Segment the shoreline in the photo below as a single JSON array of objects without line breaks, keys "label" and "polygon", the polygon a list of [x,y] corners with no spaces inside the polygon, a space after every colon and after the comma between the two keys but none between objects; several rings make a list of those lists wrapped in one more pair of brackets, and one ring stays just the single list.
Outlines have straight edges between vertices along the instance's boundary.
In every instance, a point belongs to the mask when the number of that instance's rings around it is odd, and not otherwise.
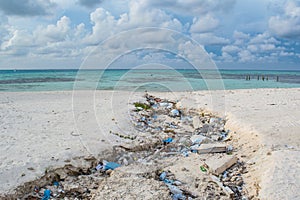
[{"label": "shoreline", "polygon": [[[75,118],[81,122],[77,128],[80,132],[85,129],[93,134],[80,136],[81,140],[71,134],[74,124],[70,118],[72,111],[71,91],[43,92],[22,93],[18,92],[1,92],[1,106],[3,110],[4,121],[1,125],[1,140],[14,143],[16,147],[10,147],[1,142],[1,148],[5,152],[21,151],[21,155],[15,157],[9,161],[8,155],[1,156],[4,162],[1,166],[0,175],[4,176],[5,162],[13,167],[15,172],[9,171],[10,176],[15,174],[16,180],[22,182],[30,177],[37,176],[38,172],[30,172],[23,177],[18,177],[24,167],[30,167],[30,163],[40,163],[39,169],[50,165],[58,166],[61,161],[70,157],[76,157],[80,154],[84,155],[87,151],[94,152],[99,151],[99,139],[94,139],[100,136],[97,129],[98,121],[105,121],[109,123],[102,131],[106,132],[118,122],[117,127],[114,131],[120,131],[124,126],[126,131],[135,131],[128,127],[128,120],[121,120],[127,116],[128,103],[129,99],[141,99],[142,92],[135,93],[132,97],[128,92],[97,90],[95,94],[96,106],[87,106],[86,103],[91,102],[88,98],[95,91],[78,91],[78,104],[75,108]],[[300,114],[297,110],[300,104],[300,88],[283,89],[247,89],[214,91],[177,92],[173,93],[163,92],[150,92],[156,96],[172,99],[174,96],[181,101],[183,106],[188,105],[206,109],[210,111],[224,113],[228,120],[226,126],[239,134],[235,141],[241,148],[241,152],[245,152],[246,156],[250,163],[254,163],[250,172],[249,183],[255,179],[259,184],[260,189],[259,196],[262,199],[270,198],[277,199],[282,196],[299,197],[296,189],[299,184],[299,171],[292,161],[299,167],[299,157],[296,152],[299,151],[300,139],[298,135]],[[28,148],[23,150],[17,145],[22,143],[33,144],[31,137],[45,133],[52,129],[51,133],[60,132],[57,136],[65,139],[66,144],[58,144],[64,153],[58,154],[49,147],[57,146],[57,141],[47,147],[47,143],[36,146],[50,152],[40,155]],[[208,93],[212,93],[217,96],[225,94],[224,102],[218,101],[219,105],[213,105]],[[37,143],[54,136],[48,133],[46,137],[36,138]],[[21,135],[30,132],[32,126],[38,130],[27,137]],[[12,161],[20,159],[22,154],[29,157],[29,161]],[[113,136],[104,135],[108,141],[118,143]],[[88,123],[87,119],[95,118],[95,114],[101,113],[105,116],[96,116],[97,120]],[[32,104],[32,100],[37,108],[25,109],[23,107]],[[18,131],[22,132],[14,134],[15,141],[7,135]],[[109,113],[109,109],[113,107],[116,109],[115,113]],[[280,176],[281,171],[289,174],[285,177]],[[55,154],[53,160],[47,155]],[[63,135],[63,131],[69,133],[67,137]],[[289,183],[293,184],[293,188],[288,188]],[[290,159],[288,170],[286,165]],[[114,99],[109,95],[114,93]],[[87,147],[78,148],[77,145]],[[286,138],[285,131],[289,132]],[[280,185],[276,182],[285,183]],[[112,98],[113,106],[110,104]],[[84,111],[95,111],[90,113]],[[59,123],[63,121],[67,124]],[[90,124],[92,128],[87,128]]]}]

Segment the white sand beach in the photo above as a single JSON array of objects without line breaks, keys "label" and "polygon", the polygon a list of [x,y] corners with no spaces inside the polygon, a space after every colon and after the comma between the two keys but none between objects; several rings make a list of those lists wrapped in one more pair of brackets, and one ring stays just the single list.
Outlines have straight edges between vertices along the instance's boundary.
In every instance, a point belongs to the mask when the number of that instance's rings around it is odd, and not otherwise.
[{"label": "white sand beach", "polygon": [[[143,93],[118,92],[114,91],[79,91],[74,93],[70,91],[59,92],[2,92],[0,96],[0,182],[0,194],[10,192],[19,185],[43,175],[46,169],[64,166],[67,162],[77,166],[83,164],[79,157],[99,156],[104,149],[109,149],[112,145],[124,142],[111,133],[118,132],[126,134],[138,134],[137,130],[131,125],[129,110],[133,108],[132,102],[135,102],[142,98]],[[154,93],[158,97],[179,100],[184,107],[204,108],[228,119],[226,127],[237,134],[233,135],[234,141],[241,155],[250,166],[248,175],[245,180],[251,192],[261,199],[300,199],[300,109],[300,88],[293,89],[262,89],[240,90],[163,93]]]}]

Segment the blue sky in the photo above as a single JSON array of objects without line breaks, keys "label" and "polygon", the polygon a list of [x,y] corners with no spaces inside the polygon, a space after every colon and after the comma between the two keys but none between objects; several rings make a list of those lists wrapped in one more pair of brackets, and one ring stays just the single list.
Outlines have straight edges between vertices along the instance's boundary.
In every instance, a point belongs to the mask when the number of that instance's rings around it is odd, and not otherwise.
[{"label": "blue sky", "polygon": [[[183,37],[188,37],[197,42],[207,51],[208,55],[216,64],[219,68],[232,69],[259,69],[263,70],[274,69],[293,69],[300,70],[300,0],[294,0],[162,0],[35,0],[10,0],[0,2],[0,69],[20,69],[79,68],[86,57],[102,42],[123,32],[140,28],[135,33],[138,37],[141,33],[140,29],[146,27],[155,27],[173,30],[181,33]],[[149,61],[149,57],[157,63],[163,63],[171,66],[184,67],[184,63],[175,55],[169,53],[154,51],[140,53],[136,50],[123,55],[116,65],[120,67],[134,67],[143,61]],[[151,46],[159,50],[167,39],[163,33],[150,33],[144,36],[158,46]],[[103,51],[113,52],[116,47],[112,48],[108,45]],[[118,44],[119,48],[126,50],[126,45]],[[142,38],[132,42],[141,43]],[[195,51],[192,56],[186,55],[186,59],[194,56]],[[177,52],[177,48],[172,52]],[[115,52],[123,52],[119,50]]]}]

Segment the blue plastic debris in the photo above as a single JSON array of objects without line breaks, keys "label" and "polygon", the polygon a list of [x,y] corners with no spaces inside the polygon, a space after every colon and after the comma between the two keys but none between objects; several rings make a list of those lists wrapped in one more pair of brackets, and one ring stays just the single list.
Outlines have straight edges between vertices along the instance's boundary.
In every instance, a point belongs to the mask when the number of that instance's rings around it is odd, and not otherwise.
[{"label": "blue plastic debris", "polygon": [[184,193],[177,187],[173,185],[169,184],[167,184],[168,187],[170,191],[173,195],[180,194]]},{"label": "blue plastic debris", "polygon": [[121,166],[120,164],[113,162],[109,162],[104,165],[104,170],[109,170],[109,169],[113,170]]},{"label": "blue plastic debris", "polygon": [[166,172],[162,172],[159,177],[161,181],[164,181],[167,175],[167,173]]},{"label": "blue plastic debris", "polygon": [[170,111],[170,115],[171,117],[175,117],[180,116],[180,111],[176,109],[174,109]]},{"label": "blue plastic debris", "polygon": [[169,137],[170,138],[168,138],[164,140],[163,141],[164,144],[168,144],[172,142],[173,140],[173,139]]},{"label": "blue plastic debris", "polygon": [[224,171],[222,176],[224,177],[222,178],[227,178],[228,172],[229,171]]},{"label": "blue plastic debris", "polygon": [[226,151],[228,152],[232,152],[233,150],[233,148],[230,144],[228,147],[227,145]]},{"label": "blue plastic debris", "polygon": [[42,199],[43,200],[49,200],[51,195],[51,190],[47,189],[44,191],[44,195]]},{"label": "blue plastic debris", "polygon": [[58,187],[59,186],[59,182],[55,181],[54,183],[53,181],[53,185]]},{"label": "blue plastic debris", "polygon": [[98,171],[102,169],[103,169],[103,165],[102,164],[98,164],[96,167],[97,172]]},{"label": "blue plastic debris", "polygon": [[166,179],[162,180],[165,182],[163,183],[169,184],[173,184],[175,182],[172,180]]},{"label": "blue plastic debris", "polygon": [[178,186],[182,185],[182,183],[180,181],[176,180],[171,184]]},{"label": "blue plastic debris", "polygon": [[174,196],[173,194],[172,200],[185,200],[186,198],[184,195],[180,194],[175,194]]},{"label": "blue plastic debris", "polygon": [[183,156],[188,157],[189,155],[187,151],[185,151],[181,154],[183,154]]},{"label": "blue plastic debris", "polygon": [[201,146],[198,144],[194,144],[196,145],[191,146],[190,149],[192,153],[196,153],[199,151],[197,149]]}]

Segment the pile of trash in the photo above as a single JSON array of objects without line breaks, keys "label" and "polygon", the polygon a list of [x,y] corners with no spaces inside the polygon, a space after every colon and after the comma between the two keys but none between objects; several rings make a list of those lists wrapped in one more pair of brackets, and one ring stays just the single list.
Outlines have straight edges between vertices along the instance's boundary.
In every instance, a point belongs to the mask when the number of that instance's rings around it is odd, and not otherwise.
[{"label": "pile of trash", "polygon": [[[231,141],[231,134],[229,130],[225,130],[225,120],[210,113],[200,110],[182,108],[182,103],[159,98],[146,94],[144,102],[138,102],[134,104],[135,108],[131,115],[134,123],[135,127],[141,131],[150,133],[151,135],[159,137],[162,142],[166,146],[162,152],[166,152],[159,159],[164,159],[168,155],[176,155],[180,154],[185,157],[187,157],[192,154],[198,154],[207,160],[200,167],[201,172],[205,172],[209,171],[210,175],[211,181],[218,185],[224,192],[228,196],[232,198],[240,199],[247,196],[246,191],[243,191],[243,181],[242,174],[248,173],[244,163],[239,161],[237,157],[233,155],[234,148],[226,142]],[[159,177],[160,180],[165,182],[171,193],[173,199],[197,198],[191,191],[184,196],[184,192],[177,188],[179,180],[165,178],[168,173],[162,172]]]},{"label": "pile of trash", "polygon": [[132,103],[134,107],[130,113],[133,125],[140,131],[142,135],[129,139],[127,143],[113,147],[111,154],[107,156],[107,160],[103,159],[99,160],[95,159],[91,163],[91,167],[84,169],[79,168],[70,170],[66,167],[52,172],[52,178],[45,183],[37,181],[28,183],[26,187],[31,192],[16,195],[18,198],[33,199],[122,199],[133,199],[137,198],[150,199],[156,197],[162,199],[249,199],[247,192],[244,188],[243,174],[248,172],[245,163],[237,158],[235,149],[230,144],[231,132],[225,129],[225,120],[210,113],[200,110],[183,108],[180,102],[159,98],[146,94],[145,101]]}]

